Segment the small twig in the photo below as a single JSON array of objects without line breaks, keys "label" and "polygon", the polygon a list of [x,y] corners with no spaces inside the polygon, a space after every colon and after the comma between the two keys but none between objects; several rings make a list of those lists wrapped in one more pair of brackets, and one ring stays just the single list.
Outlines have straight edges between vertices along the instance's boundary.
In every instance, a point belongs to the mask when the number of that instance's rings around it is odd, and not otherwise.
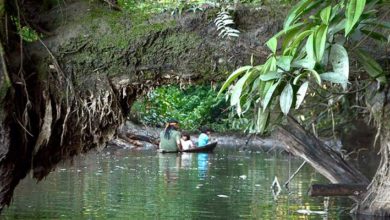
[{"label": "small twig", "polygon": [[19,121],[17,117],[14,117],[15,119],[18,123],[23,129],[24,130],[26,130],[24,131],[32,137],[34,137],[34,135],[30,133],[27,129],[28,128],[24,128],[26,127]]},{"label": "small twig", "polygon": [[298,168],[289,178],[285,183],[284,185],[286,189],[287,188],[288,190],[288,186],[291,181],[298,173],[306,163],[306,161],[304,161]]}]

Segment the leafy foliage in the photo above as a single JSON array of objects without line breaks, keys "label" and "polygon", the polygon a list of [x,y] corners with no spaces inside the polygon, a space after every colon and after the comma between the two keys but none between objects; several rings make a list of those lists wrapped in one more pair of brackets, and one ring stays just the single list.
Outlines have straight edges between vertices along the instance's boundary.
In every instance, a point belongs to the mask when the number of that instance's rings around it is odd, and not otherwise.
[{"label": "leafy foliage", "polygon": [[238,38],[240,32],[236,29],[233,27],[234,23],[232,16],[230,16],[229,12],[224,10],[222,10],[222,11],[218,13],[217,17],[214,22],[217,27],[217,29],[219,32],[219,36],[223,37],[222,38],[226,37],[231,38]]},{"label": "leafy foliage", "polygon": [[271,109],[278,109],[286,116],[293,105],[297,109],[303,103],[310,86],[316,90],[330,88],[327,84],[339,84],[344,91],[348,91],[348,80],[350,76],[350,60],[347,52],[353,51],[359,57],[359,61],[371,77],[381,83],[387,83],[387,79],[382,68],[360,44],[368,38],[379,40],[387,39],[377,29],[386,27],[385,22],[380,21],[377,9],[389,2],[374,0],[347,0],[333,1],[311,0],[300,0],[289,12],[285,20],[283,29],[266,42],[271,53],[264,64],[256,66],[251,65],[242,67],[233,72],[222,86],[219,95],[228,88],[227,94],[230,99],[230,104],[235,107],[239,116],[245,116],[245,112],[254,112],[254,123],[249,125],[251,130],[263,133],[269,120]]},{"label": "leafy foliage", "polygon": [[174,118],[180,121],[181,127],[186,130],[195,130],[204,125],[207,125],[215,130],[220,131],[239,129],[243,128],[243,124],[248,123],[248,120],[238,119],[228,119],[229,111],[226,110],[227,105],[223,98],[216,96],[216,91],[212,90],[209,86],[192,86],[185,90],[182,90],[175,86],[171,86],[167,87],[160,87],[151,92],[145,97],[134,104],[131,115],[144,124],[156,126],[156,125],[163,126],[167,120],[167,119]]},{"label": "leafy foliage", "polygon": [[33,42],[38,40],[40,36],[39,35],[35,30],[27,26],[23,26],[20,22],[16,17],[11,17],[12,21],[16,24],[17,30],[22,39],[27,42]]}]

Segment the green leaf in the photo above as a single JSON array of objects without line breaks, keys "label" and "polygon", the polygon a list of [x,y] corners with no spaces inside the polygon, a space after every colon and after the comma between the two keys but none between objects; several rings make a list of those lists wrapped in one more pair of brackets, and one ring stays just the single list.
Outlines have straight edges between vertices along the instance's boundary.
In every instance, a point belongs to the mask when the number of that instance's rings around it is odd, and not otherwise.
[{"label": "green leaf", "polygon": [[293,42],[291,43],[289,48],[287,48],[283,49],[283,54],[286,55],[287,55],[287,52],[293,49],[295,49],[299,47],[299,46],[303,41],[306,37],[313,33],[313,30],[307,30],[302,32],[301,32],[295,36],[294,37]]},{"label": "green leaf", "polygon": [[295,60],[292,64],[293,67],[309,69],[314,69],[316,61],[314,51],[314,33],[311,33],[307,40],[305,48],[306,50],[306,54],[307,54],[305,58],[300,60]]},{"label": "green leaf", "polygon": [[266,44],[273,53],[276,53],[277,45],[277,38],[275,37],[273,37],[267,41]]},{"label": "green leaf", "polygon": [[298,82],[303,75],[304,74],[299,74],[299,75],[295,77],[293,81],[293,85],[297,85]]},{"label": "green leaf", "polygon": [[[307,58],[310,60],[315,60],[314,47],[314,33],[312,33],[308,38],[307,40],[305,49],[306,49]],[[312,69],[311,67],[310,69]]]},{"label": "green leaf", "polygon": [[325,49],[326,41],[328,26],[323,24],[324,25],[319,26],[315,34],[314,43],[314,47],[315,51],[316,59],[317,62],[321,62]]},{"label": "green leaf", "polygon": [[332,6],[331,5],[327,7],[322,10],[321,9],[320,15],[322,22],[327,25],[329,24],[330,17],[332,9]]},{"label": "green leaf", "polygon": [[231,106],[238,104],[239,104],[240,99],[241,95],[244,85],[249,77],[250,77],[253,72],[251,71],[247,71],[247,73],[241,78],[238,81],[235,85],[232,92],[231,97]]},{"label": "green leaf", "polygon": [[[348,54],[344,47],[338,44],[333,44],[331,48],[330,55],[330,61],[332,65],[334,73],[338,74],[340,76],[337,83],[341,84],[344,90],[346,90],[349,76],[349,61]],[[325,79],[321,77],[321,78],[325,80]]]},{"label": "green leaf", "polygon": [[290,68],[291,62],[293,58],[292,56],[281,56],[277,58],[277,66],[283,70],[278,69],[277,71],[283,72],[290,71]]},{"label": "green leaf", "polygon": [[230,85],[231,85],[232,82],[243,73],[251,69],[253,67],[251,66],[243,66],[234,71],[228,78],[224,83],[221,88],[218,94],[218,96]]},{"label": "green leaf", "polygon": [[321,79],[327,81],[340,84],[342,85],[345,90],[346,88],[347,82],[348,82],[343,75],[340,74],[335,72],[325,72],[327,73],[320,74]]},{"label": "green leaf", "polygon": [[292,87],[290,83],[287,83],[287,84],[283,90],[280,96],[280,107],[282,112],[286,115],[287,115],[291,107],[293,99],[293,91]]},{"label": "green leaf", "polygon": [[283,73],[281,72],[272,71],[265,74],[261,75],[260,74],[260,79],[263,81],[268,81],[270,80],[277,79],[281,78]]},{"label": "green leaf", "polygon": [[298,16],[303,14],[303,13],[308,7],[312,2],[314,0],[301,0],[300,2],[289,11],[289,13],[286,18],[284,24],[284,29],[286,29],[290,27],[290,25],[294,23]]},{"label": "green leaf", "polygon": [[380,33],[369,30],[361,29],[361,32],[366,35],[373,39],[377,40],[381,42],[386,42],[388,41],[387,37]]},{"label": "green leaf", "polygon": [[317,73],[318,72],[312,69],[306,69],[309,71],[310,75],[313,75],[318,85],[322,85],[320,84],[322,83],[320,75]]},{"label": "green leaf", "polygon": [[298,109],[301,104],[303,101],[307,91],[309,83],[307,80],[306,82],[301,85],[297,92],[296,98],[296,102],[295,109]]},{"label": "green leaf", "polygon": [[264,110],[267,109],[269,103],[272,97],[275,90],[278,86],[280,83],[280,81],[278,81],[278,82],[272,85],[268,90],[263,100],[263,108]]},{"label": "green leaf", "polygon": [[267,92],[274,83],[274,81],[266,81],[265,84],[263,91],[261,94],[261,95],[262,100],[265,96]]},{"label": "green leaf", "polygon": [[366,4],[366,0],[349,0],[347,5],[346,12],[346,17],[347,21],[345,25],[345,36],[347,36],[351,31],[355,25],[358,21],[364,10],[365,4]]},{"label": "green leaf", "polygon": [[356,51],[357,56],[359,57],[358,61],[362,64],[364,68],[371,77],[376,79],[380,82],[385,84],[386,83],[387,83],[386,77],[382,74],[384,73],[382,68],[369,54],[364,51],[359,49],[359,50]]},{"label": "green leaf", "polygon": [[261,108],[258,109],[257,124],[257,132],[258,130],[261,134],[262,133],[264,132],[269,118],[270,112],[269,110],[264,111],[263,112]]}]

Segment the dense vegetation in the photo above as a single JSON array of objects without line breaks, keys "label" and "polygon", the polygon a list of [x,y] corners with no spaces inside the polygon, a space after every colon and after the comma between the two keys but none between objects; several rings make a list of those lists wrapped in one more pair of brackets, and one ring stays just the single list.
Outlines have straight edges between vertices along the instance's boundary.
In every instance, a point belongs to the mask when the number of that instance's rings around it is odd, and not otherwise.
[{"label": "dense vegetation", "polygon": [[213,130],[221,132],[235,130],[242,130],[248,122],[248,119],[235,117],[230,110],[224,98],[220,96],[217,98],[217,92],[209,86],[202,85],[204,86],[191,86],[185,89],[182,89],[177,86],[172,86],[160,87],[150,92],[146,95],[135,102],[132,108],[131,117],[143,124],[154,126],[163,126],[168,119],[174,118],[180,121],[182,129],[187,130],[194,131],[205,125],[213,129]]},{"label": "dense vegetation", "polygon": [[[270,113],[275,111],[287,115],[291,109],[298,109],[304,102],[307,93],[319,96],[325,103],[325,111],[333,111],[334,107],[344,103],[350,104],[345,100],[345,95],[356,94],[368,86],[371,80],[375,80],[382,85],[386,84],[388,75],[377,61],[370,54],[370,48],[366,47],[365,43],[372,45],[373,41],[379,41],[378,49],[384,47],[388,42],[388,33],[389,23],[384,21],[388,13],[385,9],[390,4],[385,1],[369,1],[361,0],[339,1],[318,1],[302,0],[296,6],[292,8],[284,23],[284,28],[266,43],[271,52],[267,61],[260,65],[250,65],[239,68],[231,74],[222,87],[221,92],[234,83],[234,88],[228,91],[230,98],[230,105],[235,108],[238,115],[246,115],[255,112],[253,123],[248,125],[259,132],[263,132],[267,126],[272,116]],[[357,96],[355,106],[361,104],[361,98]],[[351,61],[357,60],[357,68],[351,66]],[[383,50],[377,51],[377,55],[387,53]],[[361,69],[367,72],[368,77],[363,75]],[[354,56],[349,56],[348,52],[354,54]],[[387,13],[380,14],[381,10]]]}]

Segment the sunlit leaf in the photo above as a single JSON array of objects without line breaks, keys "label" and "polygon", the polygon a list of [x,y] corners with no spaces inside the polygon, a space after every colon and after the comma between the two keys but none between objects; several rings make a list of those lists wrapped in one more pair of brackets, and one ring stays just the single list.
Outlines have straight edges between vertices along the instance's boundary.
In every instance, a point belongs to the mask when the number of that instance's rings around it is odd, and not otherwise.
[{"label": "sunlit leaf", "polygon": [[325,49],[326,41],[328,26],[326,25],[323,25],[319,26],[315,34],[314,42],[314,46],[316,58],[317,63],[318,62],[320,62],[323,56]]},{"label": "sunlit leaf", "polygon": [[348,82],[346,78],[342,75],[340,73],[332,72],[325,72],[327,73],[320,74],[320,76],[322,80],[331,82],[340,84],[342,85],[345,90],[346,88],[347,82]]},{"label": "sunlit leaf", "polygon": [[321,10],[320,15],[321,19],[323,23],[328,25],[329,23],[330,16],[331,14],[332,6],[329,6]]},{"label": "sunlit leaf", "polygon": [[266,44],[270,50],[274,53],[276,53],[277,45],[277,38],[274,37],[270,39],[266,42]]},{"label": "sunlit leaf", "polygon": [[295,109],[298,109],[301,104],[303,101],[307,91],[309,83],[307,80],[306,82],[301,85],[297,92],[296,96],[296,100]]},{"label": "sunlit leaf", "polygon": [[231,104],[232,106],[238,104],[240,101],[241,94],[245,84],[247,80],[251,75],[253,73],[252,71],[248,71],[243,77],[239,79],[237,83],[235,85],[232,92],[231,97]]},{"label": "sunlit leaf", "polygon": [[287,84],[283,90],[280,96],[280,107],[282,112],[286,115],[287,115],[291,107],[293,99],[293,91],[292,87],[290,83],[287,83]]},{"label": "sunlit leaf", "polygon": [[284,25],[284,29],[286,29],[290,27],[295,21],[299,15],[301,15],[308,7],[313,1],[314,0],[301,0],[303,1],[299,1],[290,11],[285,20]]},{"label": "sunlit leaf", "polygon": [[231,85],[233,81],[243,73],[247,71],[253,67],[251,66],[243,66],[234,71],[228,78],[224,83],[221,88],[218,94],[218,96],[230,85]]},{"label": "sunlit leaf", "polygon": [[347,20],[345,26],[345,36],[347,36],[353,28],[354,26],[358,21],[364,10],[365,4],[366,4],[366,0],[349,0],[347,4],[346,13],[346,18]]},{"label": "sunlit leaf", "polygon": [[[336,82],[341,84],[344,90],[346,90],[349,76],[349,61],[348,54],[344,47],[338,44],[333,44],[331,48],[330,55],[330,61],[332,65],[334,73],[338,74],[340,76],[336,79],[338,80],[338,82]],[[325,80],[322,75],[321,74],[321,78]]]},{"label": "sunlit leaf", "polygon": [[260,74],[260,79],[264,81],[272,80],[273,79],[277,79],[281,78],[281,77],[283,73],[281,72],[272,71],[265,74],[261,75]]},{"label": "sunlit leaf", "polygon": [[282,72],[290,71],[290,68],[291,62],[293,58],[292,56],[281,56],[277,58],[277,66],[282,69],[280,70],[281,69],[276,70]]},{"label": "sunlit leaf", "polygon": [[280,82],[279,80],[278,82],[272,85],[268,90],[263,100],[263,108],[264,110],[267,109],[268,105],[269,104],[275,90],[278,86]]}]

